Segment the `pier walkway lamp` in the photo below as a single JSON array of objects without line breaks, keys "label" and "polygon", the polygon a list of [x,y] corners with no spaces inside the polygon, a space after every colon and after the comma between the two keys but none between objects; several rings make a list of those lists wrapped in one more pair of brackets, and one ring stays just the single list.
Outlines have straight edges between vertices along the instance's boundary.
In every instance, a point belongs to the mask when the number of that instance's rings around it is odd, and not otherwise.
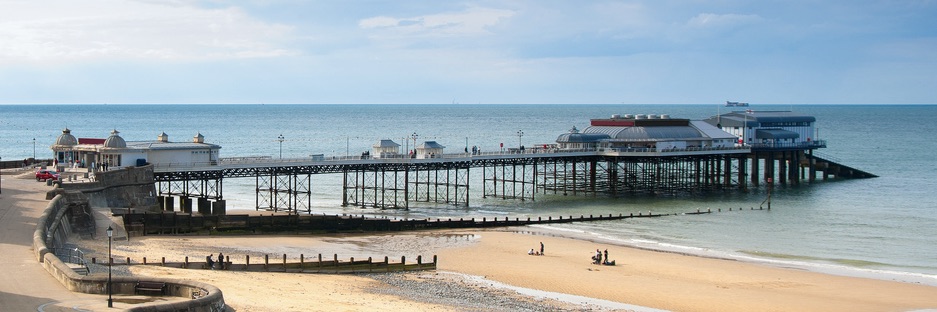
[{"label": "pier walkway lamp", "polygon": [[[420,136],[415,132],[413,132],[410,136],[412,139],[414,143],[413,148],[414,146],[414,151],[413,156],[415,156],[416,152],[415,150],[417,146],[417,142],[416,144],[417,138]],[[409,154],[409,151],[408,152]]]},{"label": "pier walkway lamp", "polygon": [[525,133],[521,130],[518,130],[517,133],[517,135],[519,139],[519,147],[520,149],[523,145],[522,144],[522,137],[524,134]]},{"label": "pier walkway lamp", "polygon": [[277,139],[279,143],[279,158],[282,159],[282,144],[285,139],[285,138],[281,133],[277,138]]},{"label": "pier walkway lamp", "polygon": [[108,238],[108,275],[107,288],[108,296],[107,303],[109,308],[113,307],[112,293],[111,270],[112,263],[111,248],[111,244],[112,240],[113,230],[110,225],[106,230],[106,234]]}]

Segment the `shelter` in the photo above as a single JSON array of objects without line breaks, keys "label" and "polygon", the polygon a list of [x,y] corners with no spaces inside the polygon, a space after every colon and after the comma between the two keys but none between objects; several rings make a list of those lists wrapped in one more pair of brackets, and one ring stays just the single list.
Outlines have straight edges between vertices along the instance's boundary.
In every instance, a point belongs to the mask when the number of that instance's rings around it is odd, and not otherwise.
[{"label": "shelter", "polygon": [[416,159],[422,159],[437,158],[442,157],[444,150],[445,146],[443,146],[434,141],[426,141],[416,147]]},{"label": "shelter", "polygon": [[400,145],[392,140],[388,139],[383,139],[373,145],[372,146],[372,156],[375,158],[399,158],[400,156],[399,149]]}]

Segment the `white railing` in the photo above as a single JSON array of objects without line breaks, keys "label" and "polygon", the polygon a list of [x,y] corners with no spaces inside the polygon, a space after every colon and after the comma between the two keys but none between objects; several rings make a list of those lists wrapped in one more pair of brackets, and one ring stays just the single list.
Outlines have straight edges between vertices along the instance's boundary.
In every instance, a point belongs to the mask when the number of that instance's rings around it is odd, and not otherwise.
[{"label": "white railing", "polygon": [[281,166],[296,165],[377,163],[417,163],[440,162],[460,160],[470,161],[474,159],[513,158],[522,155],[529,157],[551,157],[574,156],[603,155],[614,153],[618,155],[630,153],[639,154],[659,154],[716,151],[748,151],[752,146],[743,145],[730,147],[696,147],[663,149],[653,148],[634,148],[612,147],[577,149],[560,149],[556,148],[544,149],[534,148],[522,150],[514,149],[502,151],[467,153],[454,153],[436,154],[431,157],[416,157],[406,154],[389,155],[385,154],[378,158],[368,155],[289,158],[274,158],[266,156],[240,157],[222,158],[214,162],[157,163],[153,164],[155,171],[180,171],[213,168],[234,168],[261,165]]}]

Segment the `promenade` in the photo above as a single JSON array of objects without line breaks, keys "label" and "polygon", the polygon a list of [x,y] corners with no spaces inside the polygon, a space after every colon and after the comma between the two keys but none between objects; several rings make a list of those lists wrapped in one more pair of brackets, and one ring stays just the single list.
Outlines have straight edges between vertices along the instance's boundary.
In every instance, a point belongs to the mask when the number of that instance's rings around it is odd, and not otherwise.
[{"label": "promenade", "polygon": [[71,292],[47,272],[37,260],[32,248],[33,234],[36,229],[37,220],[49,203],[44,196],[51,187],[32,178],[33,171],[9,171],[5,169],[0,177],[2,190],[0,197],[0,256],[0,267],[4,273],[0,275],[0,311],[92,311],[123,310],[149,301],[143,296],[114,296],[114,310],[107,307],[107,296]]}]

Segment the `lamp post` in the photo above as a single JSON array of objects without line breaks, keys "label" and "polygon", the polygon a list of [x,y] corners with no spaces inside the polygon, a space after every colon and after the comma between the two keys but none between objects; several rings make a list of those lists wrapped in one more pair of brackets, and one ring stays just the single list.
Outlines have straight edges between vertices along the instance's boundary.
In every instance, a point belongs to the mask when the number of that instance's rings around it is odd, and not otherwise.
[{"label": "lamp post", "polygon": [[[415,132],[410,135],[414,143],[414,157],[416,152],[415,150],[417,146],[416,142],[419,135]],[[409,151],[408,152],[409,154]]]},{"label": "lamp post", "polygon": [[521,139],[524,134],[525,133],[521,130],[518,130],[517,133],[519,140],[519,148],[523,147],[522,146],[522,139]]},{"label": "lamp post", "polygon": [[281,133],[277,138],[277,139],[279,143],[279,158],[282,159],[282,144],[285,139],[283,135]]},{"label": "lamp post", "polygon": [[113,230],[110,225],[106,230],[106,234],[108,238],[108,280],[107,285],[108,299],[107,301],[109,309],[113,307],[112,295],[111,278],[111,269],[112,263],[111,248],[111,244],[112,240]]},{"label": "lamp post", "polygon": [[33,159],[37,158],[36,157],[36,140],[35,138],[31,139],[33,140]]}]

